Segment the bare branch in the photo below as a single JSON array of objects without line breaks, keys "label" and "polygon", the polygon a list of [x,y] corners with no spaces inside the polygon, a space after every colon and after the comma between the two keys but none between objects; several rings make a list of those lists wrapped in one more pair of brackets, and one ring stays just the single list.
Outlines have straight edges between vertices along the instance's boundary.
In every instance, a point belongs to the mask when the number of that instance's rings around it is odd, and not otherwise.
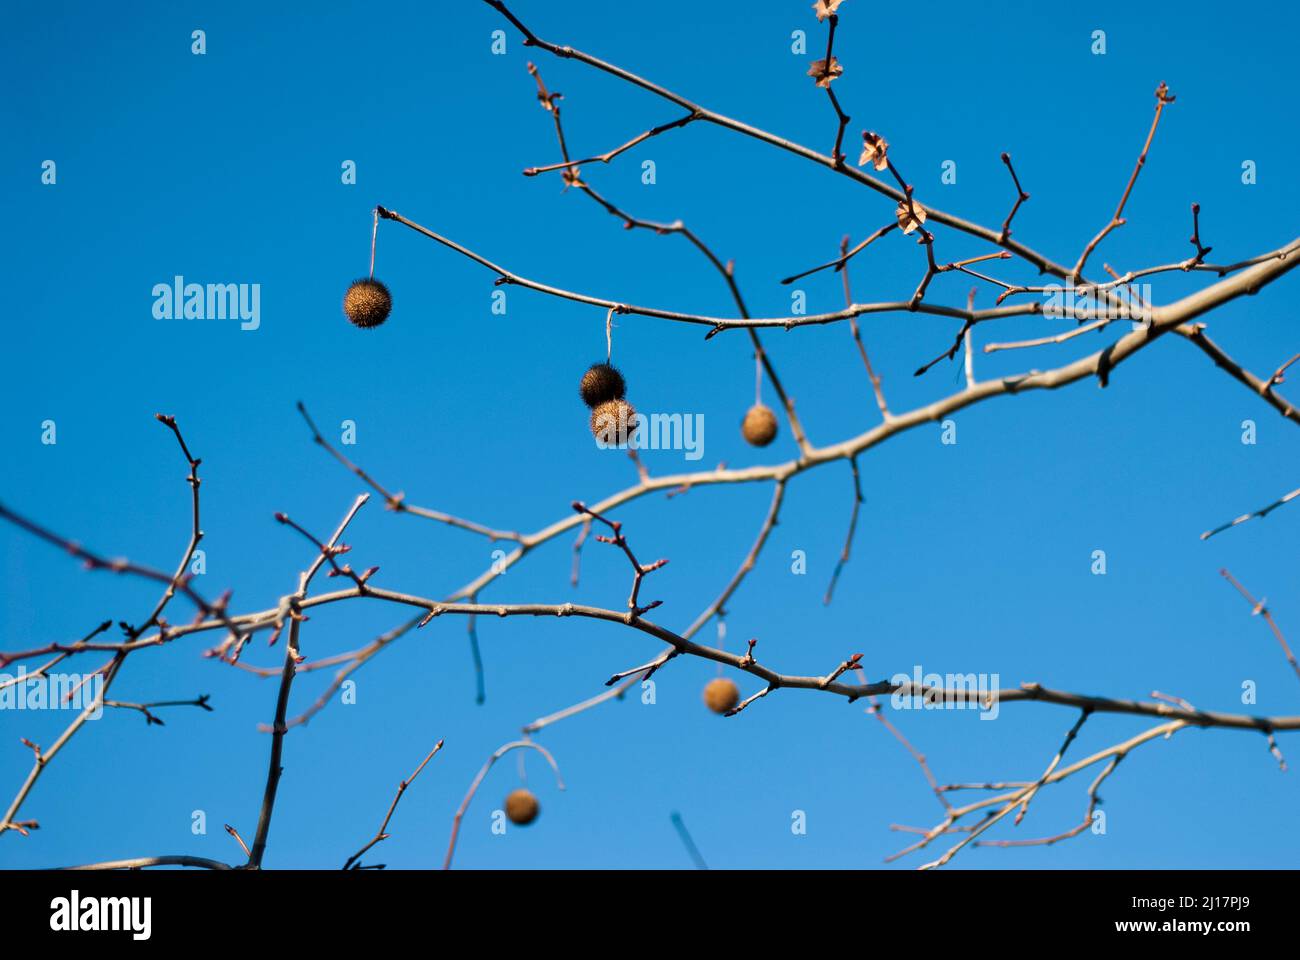
[{"label": "bare branch", "polygon": [[1252,616],[1256,615],[1261,616],[1268,625],[1278,642],[1289,665],[1300,680],[1300,665],[1266,604],[1264,599],[1257,601],[1247,590],[1227,569],[1221,569],[1220,574],[1233,585],[1252,607]]},{"label": "bare branch", "polygon": [[386,831],[399,802],[407,789],[433,757],[443,748],[444,740],[440,739],[410,776],[400,782],[392,802],[375,836],[345,862],[342,870],[357,869],[382,869],[383,865],[371,868],[363,867],[359,861],[361,857],[376,845],[391,836]]}]

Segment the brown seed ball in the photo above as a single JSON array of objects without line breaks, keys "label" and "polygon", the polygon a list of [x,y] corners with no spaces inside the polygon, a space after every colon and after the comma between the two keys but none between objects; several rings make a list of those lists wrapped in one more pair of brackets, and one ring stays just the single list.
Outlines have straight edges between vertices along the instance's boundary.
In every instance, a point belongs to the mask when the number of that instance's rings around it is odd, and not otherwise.
[{"label": "brown seed ball", "polygon": [[540,811],[539,800],[527,789],[520,788],[510,793],[506,799],[505,808],[507,816],[512,823],[522,826],[532,823],[537,817]]},{"label": "brown seed ball", "polygon": [[742,425],[742,433],[746,441],[755,447],[764,447],[771,443],[776,436],[778,427],[777,419],[773,410],[765,405],[759,403],[750,408],[745,415]]},{"label": "brown seed ball", "polygon": [[360,328],[371,328],[382,324],[388,317],[391,310],[392,300],[388,288],[381,282],[368,277],[353,282],[346,292],[343,303],[343,309],[350,322]]},{"label": "brown seed ball", "polygon": [[635,419],[637,415],[633,407],[623,399],[613,399],[600,404],[592,411],[590,426],[593,436],[599,441],[609,445],[625,445],[636,431]]},{"label": "brown seed ball", "polygon": [[719,714],[725,714],[736,706],[740,699],[740,693],[738,687],[732,680],[725,678],[715,678],[707,683],[703,692],[703,699],[708,709]]},{"label": "brown seed ball", "polygon": [[592,365],[584,374],[580,383],[580,394],[584,403],[589,407],[594,408],[610,400],[620,400],[624,398],[626,387],[625,381],[618,369],[608,363],[598,363]]}]

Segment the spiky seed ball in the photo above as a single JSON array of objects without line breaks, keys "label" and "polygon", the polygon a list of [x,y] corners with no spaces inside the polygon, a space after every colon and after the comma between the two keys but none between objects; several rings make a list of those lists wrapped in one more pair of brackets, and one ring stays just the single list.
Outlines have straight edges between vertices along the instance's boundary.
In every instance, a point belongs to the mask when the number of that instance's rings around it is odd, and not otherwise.
[{"label": "spiky seed ball", "polygon": [[620,400],[624,398],[626,387],[623,376],[615,367],[608,363],[598,363],[592,365],[584,374],[580,383],[580,394],[585,404],[589,407],[594,408],[610,400]]},{"label": "spiky seed ball", "polygon": [[522,826],[532,823],[537,817],[540,811],[540,806],[536,796],[526,789],[520,788],[510,793],[506,799],[505,808],[507,816],[512,823]]},{"label": "spiky seed ball", "polygon": [[391,310],[392,300],[388,289],[383,283],[372,278],[362,278],[353,282],[346,292],[343,302],[343,309],[350,322],[360,328],[371,328],[382,324],[388,317]]},{"label": "spiky seed ball", "polygon": [[771,443],[776,436],[778,427],[777,419],[773,410],[765,405],[759,403],[750,408],[745,415],[742,425],[742,433],[746,441],[755,447],[764,447]]},{"label": "spiky seed ball", "polygon": [[740,693],[738,687],[732,680],[720,677],[707,682],[703,692],[703,699],[708,709],[718,714],[725,714],[736,706],[740,699]]},{"label": "spiky seed ball", "polygon": [[634,422],[636,413],[632,405],[620,398],[603,402],[594,408],[591,415],[590,426],[594,438],[608,445],[622,445],[627,443],[635,432],[636,426]]}]

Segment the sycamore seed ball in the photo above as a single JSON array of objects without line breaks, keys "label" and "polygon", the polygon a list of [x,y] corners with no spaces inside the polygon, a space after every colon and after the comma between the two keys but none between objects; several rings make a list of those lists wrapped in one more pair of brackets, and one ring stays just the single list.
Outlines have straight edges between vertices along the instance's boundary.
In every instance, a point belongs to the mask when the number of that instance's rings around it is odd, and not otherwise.
[{"label": "sycamore seed ball", "polygon": [[707,683],[704,689],[703,698],[708,709],[719,714],[725,714],[736,706],[740,699],[740,693],[737,686],[732,680],[725,678],[715,678]]},{"label": "sycamore seed ball", "polygon": [[626,387],[623,376],[615,367],[608,363],[598,363],[592,365],[584,374],[580,383],[580,395],[587,406],[593,408],[611,400],[620,400],[624,398]]},{"label": "sycamore seed ball", "polygon": [[599,441],[607,445],[625,445],[635,432],[636,425],[634,421],[636,413],[633,407],[623,399],[612,399],[604,402],[595,407],[591,414],[590,426],[593,436]]},{"label": "sycamore seed ball", "polygon": [[360,328],[371,328],[382,324],[388,317],[391,310],[392,300],[388,289],[383,283],[372,278],[363,278],[353,282],[346,292],[343,303],[343,309],[350,322]]},{"label": "sycamore seed ball", "polygon": [[742,425],[742,433],[746,441],[755,447],[764,447],[771,443],[776,436],[778,424],[774,410],[760,403],[750,408],[745,415]]},{"label": "sycamore seed ball", "polygon": [[532,823],[537,817],[540,810],[540,806],[536,796],[526,789],[521,788],[510,793],[506,799],[505,808],[507,816],[512,823],[522,826]]}]

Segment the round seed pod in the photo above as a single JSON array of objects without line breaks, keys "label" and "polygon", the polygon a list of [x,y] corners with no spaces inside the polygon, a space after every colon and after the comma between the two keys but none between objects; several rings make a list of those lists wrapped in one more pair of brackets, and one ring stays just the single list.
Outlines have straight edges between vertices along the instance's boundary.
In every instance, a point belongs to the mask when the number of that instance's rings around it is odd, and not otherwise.
[{"label": "round seed pod", "polygon": [[626,444],[635,432],[636,426],[634,420],[637,414],[631,404],[621,399],[607,400],[595,407],[591,413],[590,426],[594,438],[606,444],[621,446]]},{"label": "round seed pod", "polygon": [[745,440],[750,444],[757,447],[764,447],[770,444],[777,435],[778,423],[774,410],[760,403],[751,407],[746,413],[742,423],[742,434]]},{"label": "round seed pod", "polygon": [[388,317],[391,310],[392,300],[389,290],[383,283],[372,278],[363,278],[353,282],[346,292],[343,302],[343,309],[350,322],[360,328],[371,328],[381,325]]},{"label": "round seed pod", "polygon": [[536,796],[526,789],[520,788],[510,793],[506,798],[505,809],[508,818],[512,823],[522,826],[532,823],[540,813],[540,806]]},{"label": "round seed pod", "polygon": [[703,699],[708,709],[718,714],[725,714],[736,706],[740,699],[740,693],[736,684],[731,679],[719,677],[707,682],[703,692]]},{"label": "round seed pod", "polygon": [[620,400],[624,398],[626,389],[625,381],[618,369],[608,363],[598,363],[592,365],[583,375],[580,384],[580,394],[583,401],[588,407],[594,408],[611,400]]}]

